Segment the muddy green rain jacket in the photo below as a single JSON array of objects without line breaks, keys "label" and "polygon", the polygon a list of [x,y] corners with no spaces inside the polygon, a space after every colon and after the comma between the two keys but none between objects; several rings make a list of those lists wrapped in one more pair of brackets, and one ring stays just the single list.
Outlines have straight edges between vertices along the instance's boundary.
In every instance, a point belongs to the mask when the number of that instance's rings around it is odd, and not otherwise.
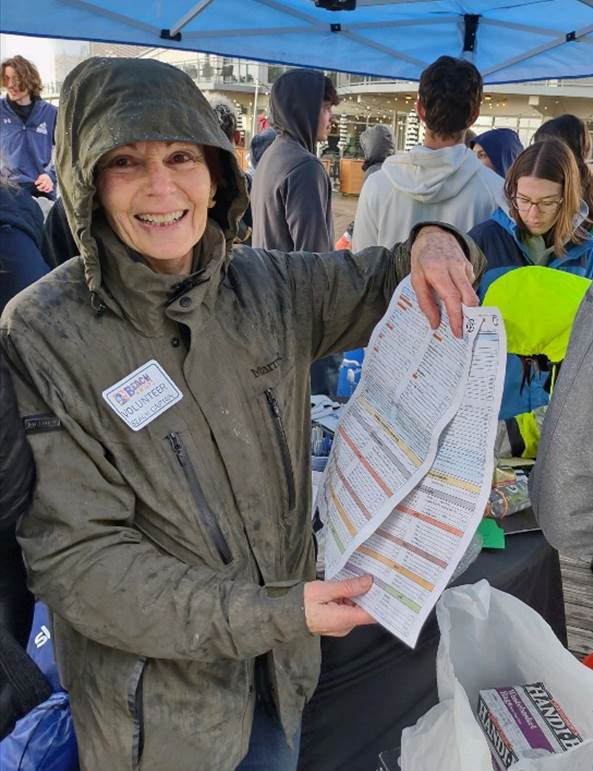
[{"label": "muddy green rain jacket", "polygon": [[[90,59],[67,77],[60,101],[58,165],[66,212],[82,256],[68,261],[11,301],[2,319],[0,340],[12,367],[21,413],[28,418],[29,436],[39,471],[33,508],[19,528],[33,591],[54,611],[54,642],[63,683],[70,692],[83,770],[210,771],[234,769],[248,749],[254,703],[254,657],[265,655],[269,687],[287,737],[294,736],[305,701],[314,691],[319,671],[319,640],[307,631],[302,584],[316,576],[311,526],[309,368],[313,359],[366,344],[398,280],[409,271],[409,247],[371,248],[362,253],[290,254],[240,248],[231,256],[229,245],[246,202],[243,179],[232,151],[207,103],[188,77],[173,67],[149,60]],[[94,169],[103,153],[131,141],[173,139],[218,146],[227,184],[219,187],[205,234],[195,248],[194,273],[187,278],[156,274],[112,233],[95,204]],[[150,360],[156,360],[184,397],[139,431],[132,431],[102,397],[102,392]],[[483,255],[461,237],[478,275],[483,267]]]}]

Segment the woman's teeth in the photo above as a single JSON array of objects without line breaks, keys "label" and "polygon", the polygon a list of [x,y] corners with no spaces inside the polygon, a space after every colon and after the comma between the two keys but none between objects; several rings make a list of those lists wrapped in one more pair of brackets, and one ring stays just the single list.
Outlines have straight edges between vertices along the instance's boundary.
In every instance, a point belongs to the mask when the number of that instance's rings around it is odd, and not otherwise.
[{"label": "woman's teeth", "polygon": [[152,214],[146,213],[134,215],[140,220],[147,223],[161,225],[169,225],[181,219],[186,212],[183,210],[178,211],[165,214]]}]

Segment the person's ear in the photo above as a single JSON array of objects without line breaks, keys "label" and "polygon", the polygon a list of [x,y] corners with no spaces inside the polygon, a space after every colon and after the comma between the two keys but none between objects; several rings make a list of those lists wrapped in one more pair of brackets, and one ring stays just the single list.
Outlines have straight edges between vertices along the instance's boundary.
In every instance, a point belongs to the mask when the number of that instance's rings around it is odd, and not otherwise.
[{"label": "person's ear", "polygon": [[216,203],[215,196],[217,191],[217,187],[216,183],[212,182],[210,188],[210,194],[207,206],[208,206],[209,209],[214,207]]},{"label": "person's ear", "polygon": [[469,128],[475,123],[479,116],[480,112],[480,106],[478,106],[470,118],[468,125],[466,128]]},{"label": "person's ear", "polygon": [[421,101],[417,98],[415,104],[415,108],[420,120],[424,123],[426,122],[426,112],[424,106]]}]

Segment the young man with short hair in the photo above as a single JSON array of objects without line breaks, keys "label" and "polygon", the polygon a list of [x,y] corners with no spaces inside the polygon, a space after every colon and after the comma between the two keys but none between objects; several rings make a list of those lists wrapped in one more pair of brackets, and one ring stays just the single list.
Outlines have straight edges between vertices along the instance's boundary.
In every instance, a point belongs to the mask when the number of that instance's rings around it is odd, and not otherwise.
[{"label": "young man with short hair", "polygon": [[426,129],[423,145],[387,158],[380,171],[372,175],[365,181],[359,200],[353,232],[353,249],[357,251],[372,245],[389,246],[405,238],[415,224],[422,221],[440,221],[454,225],[464,231],[487,219],[503,200],[503,180],[494,172],[482,165],[464,143],[465,132],[478,118],[482,96],[482,78],[473,63],[443,55],[422,72],[415,109]]},{"label": "young man with short hair", "polygon": [[0,101],[0,174],[27,190],[35,197],[43,196],[54,199],[56,179],[52,158],[53,139],[57,113],[56,107],[41,99],[42,82],[38,71],[34,64],[18,54],[1,63],[1,83],[8,93]]}]

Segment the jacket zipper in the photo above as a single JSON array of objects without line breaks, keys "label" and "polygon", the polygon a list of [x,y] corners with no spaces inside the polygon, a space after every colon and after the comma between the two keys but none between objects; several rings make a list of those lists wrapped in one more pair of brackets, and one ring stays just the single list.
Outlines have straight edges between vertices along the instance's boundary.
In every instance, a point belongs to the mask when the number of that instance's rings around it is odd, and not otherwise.
[{"label": "jacket zipper", "polygon": [[134,722],[134,726],[132,744],[132,764],[134,770],[138,769],[142,758],[144,746],[144,721],[143,698],[143,679],[147,662],[147,658],[142,656],[137,661],[131,676],[128,687],[128,707]]},{"label": "jacket zipper", "polygon": [[289,512],[293,510],[295,503],[295,488],[293,468],[288,443],[279,405],[272,388],[269,388],[264,391],[274,423],[280,447],[283,465],[288,487],[288,506]]},{"label": "jacket zipper", "polygon": [[220,557],[225,565],[229,564],[232,560],[231,552],[214,514],[208,505],[193,465],[186,452],[178,432],[171,432],[167,436],[170,446],[182,468],[200,518],[213,542]]}]

